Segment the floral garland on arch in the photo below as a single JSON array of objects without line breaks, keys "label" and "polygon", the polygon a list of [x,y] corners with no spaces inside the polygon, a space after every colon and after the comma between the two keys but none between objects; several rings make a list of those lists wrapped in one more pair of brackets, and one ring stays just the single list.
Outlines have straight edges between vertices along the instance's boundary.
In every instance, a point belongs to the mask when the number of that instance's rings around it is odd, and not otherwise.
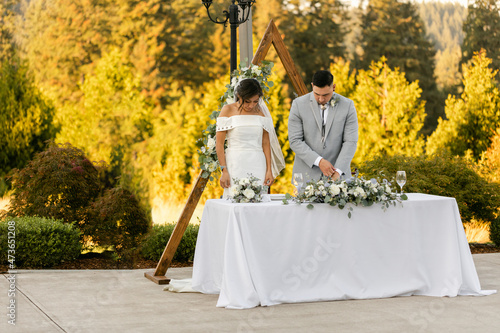
[{"label": "floral garland on arch", "polygon": [[217,170],[220,165],[217,158],[215,137],[216,133],[216,120],[219,115],[221,110],[224,105],[233,103],[235,102],[234,91],[238,82],[244,79],[253,78],[257,80],[260,84],[264,93],[263,99],[267,102],[269,98],[267,95],[270,89],[274,84],[270,81],[268,79],[272,72],[271,70],[274,65],[274,62],[263,61],[261,66],[253,65],[253,64],[248,67],[241,67],[232,72],[231,84],[226,85],[227,90],[220,99],[221,101],[218,110],[212,112],[212,114],[208,117],[215,122],[210,123],[206,129],[202,131],[203,137],[197,141],[202,141],[203,145],[198,152],[200,154],[199,159],[200,167],[203,171],[201,176],[204,178],[210,177],[210,180],[213,180],[211,173]]},{"label": "floral garland on arch", "polygon": [[[307,208],[311,209],[314,207],[311,203],[326,203],[332,206],[338,206],[341,210],[348,204],[367,206],[371,206],[375,203],[380,203],[381,207],[384,211],[391,206],[408,199],[407,194],[398,195],[397,190],[393,184],[385,179],[381,180],[374,179],[366,180],[362,177],[359,178],[355,177],[345,180],[341,180],[333,181],[324,177],[317,181],[313,180],[308,182],[304,187],[298,189],[298,195],[294,197],[287,193],[283,203],[287,205],[289,200],[299,203],[308,203]],[[351,218],[351,213],[354,207],[348,206],[348,217]]]}]

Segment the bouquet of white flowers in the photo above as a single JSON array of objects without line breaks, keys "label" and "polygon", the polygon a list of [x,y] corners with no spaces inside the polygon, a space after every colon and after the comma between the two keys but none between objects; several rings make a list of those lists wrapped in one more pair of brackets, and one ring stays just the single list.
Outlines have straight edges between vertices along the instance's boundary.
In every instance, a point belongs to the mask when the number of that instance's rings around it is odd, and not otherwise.
[{"label": "bouquet of white flowers", "polygon": [[[313,208],[312,203],[326,203],[332,206],[338,206],[341,210],[349,203],[355,205],[370,206],[376,203],[381,203],[384,210],[390,206],[407,199],[407,195],[398,196],[396,191],[393,187],[392,183],[385,179],[381,181],[374,179],[366,180],[361,177],[359,178],[352,178],[347,180],[335,181],[323,178],[318,181],[309,181],[306,186],[300,189],[297,196],[293,198],[288,193],[284,202],[286,205],[289,199],[299,203],[308,202],[307,208]],[[349,211],[348,216],[351,217],[352,207],[348,207]]]},{"label": "bouquet of white flowers", "polygon": [[230,198],[232,202],[239,203],[252,203],[261,202],[263,194],[267,194],[268,186],[261,185],[261,181],[255,177],[250,174],[248,178],[233,178],[233,184],[234,184],[231,188]]}]

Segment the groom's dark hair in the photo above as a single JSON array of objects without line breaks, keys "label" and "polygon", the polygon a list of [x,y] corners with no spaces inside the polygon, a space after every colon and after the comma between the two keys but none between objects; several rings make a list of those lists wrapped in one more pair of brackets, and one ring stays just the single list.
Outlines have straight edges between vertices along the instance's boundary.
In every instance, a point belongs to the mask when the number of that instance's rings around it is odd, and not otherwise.
[{"label": "groom's dark hair", "polygon": [[329,86],[333,84],[333,76],[329,71],[325,70],[321,70],[316,72],[313,76],[312,80],[312,84],[317,87],[322,88],[326,86]]}]

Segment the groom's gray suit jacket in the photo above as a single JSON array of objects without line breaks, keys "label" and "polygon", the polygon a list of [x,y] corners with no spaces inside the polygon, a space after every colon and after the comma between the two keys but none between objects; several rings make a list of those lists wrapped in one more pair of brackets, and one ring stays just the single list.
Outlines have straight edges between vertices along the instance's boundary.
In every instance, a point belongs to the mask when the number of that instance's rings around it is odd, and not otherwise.
[{"label": "groom's gray suit jacket", "polygon": [[346,179],[351,177],[350,163],[356,151],[358,138],[358,124],[356,111],[353,101],[334,92],[333,98],[339,97],[339,101],[334,107],[330,106],[325,129],[325,143],[321,141],[322,123],[321,112],[312,92],[295,99],[292,104],[288,124],[288,134],[290,146],[295,153],[295,159],[293,169],[294,173],[303,173],[306,181],[313,179],[318,180],[322,174],[321,169],[313,164],[320,155],[345,173]]}]

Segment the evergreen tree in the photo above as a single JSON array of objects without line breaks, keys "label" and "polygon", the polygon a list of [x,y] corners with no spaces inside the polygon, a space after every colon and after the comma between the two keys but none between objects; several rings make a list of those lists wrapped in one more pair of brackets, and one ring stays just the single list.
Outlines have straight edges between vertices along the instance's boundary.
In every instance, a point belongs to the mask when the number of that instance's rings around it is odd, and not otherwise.
[{"label": "evergreen tree", "polygon": [[416,82],[410,83],[406,80],[404,74],[397,69],[391,70],[383,57],[379,62],[372,64],[369,70],[361,70],[357,76],[357,85],[352,99],[357,110],[359,129],[359,136],[358,147],[353,162],[357,163],[381,155],[391,156],[396,155],[417,156],[422,153],[424,142],[419,133],[425,117],[424,102],[420,101],[421,90]]},{"label": "evergreen tree", "polygon": [[449,150],[452,154],[464,156],[470,153],[475,160],[479,159],[484,151],[490,146],[492,138],[500,124],[500,95],[494,77],[498,73],[490,68],[491,59],[487,58],[485,52],[483,51],[475,54],[470,65],[462,65],[464,91],[459,99],[450,95],[447,100],[445,109],[447,120],[440,119],[437,129],[429,138],[427,144],[427,153],[432,154],[443,148]]},{"label": "evergreen tree", "polygon": [[[496,0],[476,0],[473,5],[469,5],[467,18],[463,25],[463,30],[465,34],[462,47],[462,58],[461,63],[463,64],[473,58],[475,52],[478,52],[482,49],[486,50],[486,54],[491,60],[492,68],[496,69],[500,68],[500,1]],[[498,72],[497,74],[497,80],[500,79]]]},{"label": "evergreen tree", "polygon": [[1,180],[12,168],[21,168],[38,152],[45,148],[45,142],[55,136],[55,130],[52,124],[54,109],[50,102],[42,94],[36,86],[26,64],[15,58],[10,60],[4,60],[0,65],[0,129],[0,176]]},{"label": "evergreen tree", "polygon": [[0,62],[3,62],[4,60],[12,58],[15,49],[13,37],[14,33],[15,15],[14,9],[18,2],[18,0],[3,0],[0,4]]},{"label": "evergreen tree", "polygon": [[347,20],[347,11],[341,2],[337,0],[318,0],[308,1],[306,6],[301,0],[291,0],[286,2],[286,7],[287,11],[280,26],[281,31],[285,36],[285,42],[295,63],[299,69],[301,75],[305,82],[310,82],[312,76],[317,70],[324,69],[328,69],[329,65],[336,57],[343,56],[345,52],[345,48],[343,45],[344,37],[347,32],[346,24],[341,24]]},{"label": "evergreen tree", "polygon": [[121,181],[122,185],[129,186],[133,181],[134,175],[129,173],[127,178],[123,173],[129,163],[132,163],[137,156],[141,143],[152,135],[151,109],[141,92],[140,78],[132,74],[132,66],[123,61],[123,58],[119,51],[115,50],[103,57],[96,66],[95,74],[87,77],[80,89],[83,97],[81,101],[72,105],[68,104],[60,110],[58,120],[62,127],[56,141],[63,142],[68,142],[78,147],[83,148],[91,160],[104,161],[109,167],[109,171],[112,183],[115,177],[122,176]]},{"label": "evergreen tree", "polygon": [[397,68],[404,73],[409,82],[418,82],[422,92],[422,99],[426,101],[426,111],[427,115],[422,133],[430,134],[437,124],[437,118],[443,114],[442,97],[437,88],[434,73],[434,57],[436,52],[432,44],[426,37],[426,31],[415,4],[396,0],[369,0],[367,8],[362,20],[362,41],[363,52],[361,63],[363,68],[368,68],[372,61],[378,61],[382,55],[386,57],[388,65],[392,68]]}]

